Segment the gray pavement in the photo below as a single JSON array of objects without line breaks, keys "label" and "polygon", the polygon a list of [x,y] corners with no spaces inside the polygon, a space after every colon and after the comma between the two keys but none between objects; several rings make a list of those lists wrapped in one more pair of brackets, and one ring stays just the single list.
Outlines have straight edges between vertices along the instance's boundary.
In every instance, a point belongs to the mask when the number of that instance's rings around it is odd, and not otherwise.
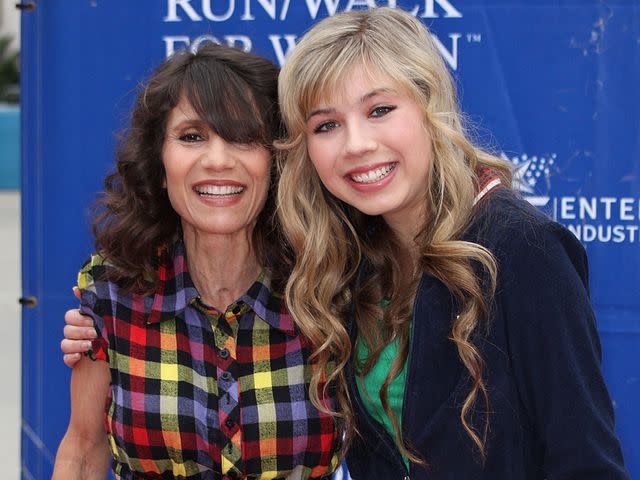
[{"label": "gray pavement", "polygon": [[20,259],[20,196],[18,192],[0,190],[0,273],[0,344],[0,376],[3,392],[0,396],[0,465],[4,465],[1,477],[8,480],[18,480],[20,476],[20,413],[21,390],[20,384],[21,328],[20,309],[16,300],[20,297],[21,282]]}]

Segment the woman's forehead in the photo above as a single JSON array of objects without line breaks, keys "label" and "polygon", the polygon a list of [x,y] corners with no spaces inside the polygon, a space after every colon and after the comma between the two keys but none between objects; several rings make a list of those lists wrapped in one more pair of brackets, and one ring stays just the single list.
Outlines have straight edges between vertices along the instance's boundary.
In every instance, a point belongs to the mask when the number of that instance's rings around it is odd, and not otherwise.
[{"label": "woman's forehead", "polygon": [[178,101],[174,107],[170,110],[170,116],[179,116],[191,118],[198,118],[200,117],[193,106],[191,102],[183,92],[180,96]]}]

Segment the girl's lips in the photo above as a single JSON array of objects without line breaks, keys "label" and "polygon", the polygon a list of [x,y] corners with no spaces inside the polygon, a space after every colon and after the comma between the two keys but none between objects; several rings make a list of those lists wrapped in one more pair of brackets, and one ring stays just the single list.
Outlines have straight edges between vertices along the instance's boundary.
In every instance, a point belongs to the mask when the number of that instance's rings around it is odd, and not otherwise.
[{"label": "girl's lips", "polygon": [[373,167],[369,166],[352,170],[348,173],[348,177],[354,182],[361,184],[369,184],[377,182],[383,179],[395,169],[397,162],[389,162],[391,163],[380,164]]},{"label": "girl's lips", "polygon": [[362,169],[351,170],[345,177],[349,185],[356,190],[363,193],[373,193],[386,187],[391,182],[395,175],[397,170],[397,162],[390,162],[392,163],[380,164],[375,166]]}]

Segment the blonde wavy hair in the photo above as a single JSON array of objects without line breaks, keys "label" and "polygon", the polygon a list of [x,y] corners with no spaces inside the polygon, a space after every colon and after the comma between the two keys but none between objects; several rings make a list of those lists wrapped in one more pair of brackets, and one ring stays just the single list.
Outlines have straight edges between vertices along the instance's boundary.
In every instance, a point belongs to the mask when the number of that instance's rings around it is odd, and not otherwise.
[{"label": "blonde wavy hair", "polygon": [[[346,321],[354,310],[360,341],[365,343],[370,354],[366,362],[356,364],[356,373],[360,378],[370,371],[386,345],[398,338],[399,352],[379,394],[384,409],[391,420],[399,449],[413,462],[427,464],[402,438],[399,422],[389,406],[386,388],[404,367],[410,338],[409,324],[418,281],[422,273],[434,276],[448,288],[456,305],[450,334],[471,384],[459,414],[462,425],[484,459],[488,420],[488,398],[481,355],[472,340],[475,333],[487,324],[489,307],[495,288],[497,269],[493,255],[482,246],[461,239],[472,218],[474,197],[478,189],[478,174],[488,168],[495,172],[506,187],[510,185],[511,173],[507,163],[473,145],[464,127],[452,78],[426,26],[406,12],[386,7],[342,13],[321,21],[305,34],[283,67],[279,79],[279,100],[288,138],[279,143],[281,176],[278,192],[278,211],[295,260],[285,291],[287,305],[304,335],[311,341],[318,368],[312,377],[311,399],[319,409],[327,411],[316,392],[324,374],[337,388],[338,406],[332,415],[342,418],[348,441],[354,432],[352,408],[346,384],[346,366],[352,351]],[[425,128],[433,143],[433,159],[425,196],[426,213],[415,241],[419,252],[411,254],[417,270],[410,279],[402,269],[399,252],[409,253],[381,218],[367,216],[333,196],[323,186],[308,156],[306,140],[306,116],[333,92],[339,91],[341,82],[358,66],[374,78],[381,75],[390,79],[423,109]],[[356,287],[358,268],[365,257],[374,273]],[[483,408],[486,421],[479,427],[472,421],[476,409]],[[382,298],[390,300],[389,308],[381,308]]]}]

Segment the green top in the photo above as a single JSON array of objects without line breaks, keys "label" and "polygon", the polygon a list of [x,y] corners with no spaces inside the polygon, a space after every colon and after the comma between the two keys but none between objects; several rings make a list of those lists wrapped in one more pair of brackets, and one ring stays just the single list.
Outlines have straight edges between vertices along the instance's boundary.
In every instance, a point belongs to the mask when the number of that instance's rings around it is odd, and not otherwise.
[{"label": "green top", "polygon": [[[378,394],[395,359],[398,354],[398,339],[396,338],[383,349],[376,363],[368,374],[363,377],[357,377],[357,387],[366,409],[375,419],[381,423],[394,440],[395,434],[391,420],[385,412]],[[405,362],[404,367],[388,386],[388,402],[401,427],[407,363]],[[362,340],[357,342],[356,356],[359,363],[365,362],[369,355],[368,348]],[[409,471],[409,460],[400,452],[407,468]]]}]

